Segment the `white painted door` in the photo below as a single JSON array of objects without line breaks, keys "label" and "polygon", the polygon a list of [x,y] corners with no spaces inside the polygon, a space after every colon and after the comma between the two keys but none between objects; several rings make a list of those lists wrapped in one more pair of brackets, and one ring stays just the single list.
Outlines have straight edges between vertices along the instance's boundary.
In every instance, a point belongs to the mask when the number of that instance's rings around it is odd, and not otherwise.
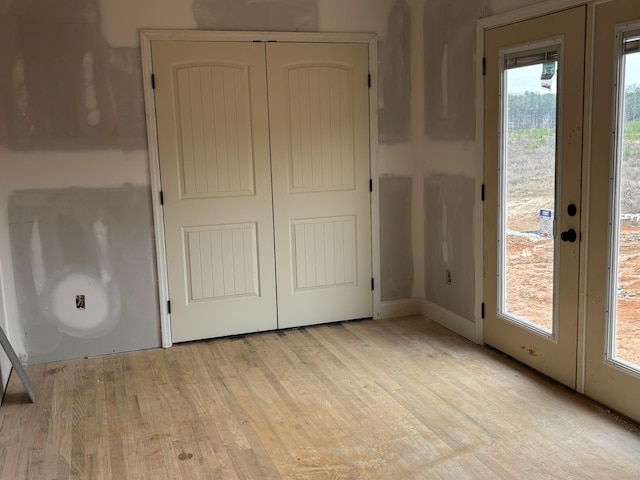
[{"label": "white painted door", "polygon": [[485,33],[485,52],[486,62],[485,95],[484,180],[485,184],[484,223],[485,275],[484,284],[485,317],[484,336],[487,343],[574,389],[576,383],[580,225],[583,95],[586,6],[490,30]]},{"label": "white painted door", "polygon": [[281,328],[368,317],[372,317],[369,130],[368,77],[368,46],[363,44],[316,44],[268,43],[267,48],[270,123],[273,179],[273,191],[279,326]]},{"label": "white painted door", "polygon": [[617,0],[596,5],[594,36],[591,153],[589,194],[590,204],[588,221],[586,349],[585,376],[585,394],[640,422],[640,174],[640,5],[637,0]]},{"label": "white painted door", "polygon": [[265,60],[263,43],[180,42],[154,41],[152,45],[159,151],[163,191],[166,246],[171,312],[172,340],[176,342],[272,329],[277,327],[275,291],[275,277]]}]

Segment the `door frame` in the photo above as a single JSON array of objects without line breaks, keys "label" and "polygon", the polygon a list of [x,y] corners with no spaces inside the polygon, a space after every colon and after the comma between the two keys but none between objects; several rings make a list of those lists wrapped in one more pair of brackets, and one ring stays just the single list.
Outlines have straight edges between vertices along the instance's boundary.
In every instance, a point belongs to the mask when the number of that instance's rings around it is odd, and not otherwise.
[{"label": "door frame", "polygon": [[[559,12],[580,6],[587,6],[586,18],[584,98],[583,106],[582,177],[580,219],[581,231],[588,232],[589,198],[588,187],[591,155],[590,148],[591,113],[590,104],[592,92],[592,69],[593,35],[592,31],[594,4],[591,0],[546,0],[548,1],[477,20],[476,25],[476,108],[476,191],[478,201],[477,214],[475,220],[475,263],[476,305],[479,321],[476,322],[476,334],[479,343],[484,343],[483,339],[484,325],[483,321],[484,299],[483,285],[484,277],[484,251],[483,238],[484,218],[482,201],[484,160],[483,156],[484,146],[484,80],[483,65],[485,31],[491,29]],[[584,394],[585,376],[586,331],[585,327],[586,309],[586,286],[588,233],[580,241],[579,251],[578,318],[576,372],[576,391]]]},{"label": "door frame", "polygon": [[[252,32],[142,29],[140,33],[144,97],[148,148],[149,173],[152,198],[156,263],[158,282],[159,306],[161,335],[163,348],[172,347],[171,328],[171,317],[168,308],[169,295],[163,210],[161,202],[161,189],[160,162],[158,150],[155,96],[152,84],[152,67],[151,46],[153,41],[247,42],[334,43],[347,43],[368,44],[369,72],[371,76],[371,87],[369,91],[370,172],[373,188],[371,196],[372,274],[375,279],[380,279],[379,199],[378,122],[377,34],[364,33],[269,32]],[[373,290],[373,306],[374,318],[378,318],[381,301],[380,288]]]}]

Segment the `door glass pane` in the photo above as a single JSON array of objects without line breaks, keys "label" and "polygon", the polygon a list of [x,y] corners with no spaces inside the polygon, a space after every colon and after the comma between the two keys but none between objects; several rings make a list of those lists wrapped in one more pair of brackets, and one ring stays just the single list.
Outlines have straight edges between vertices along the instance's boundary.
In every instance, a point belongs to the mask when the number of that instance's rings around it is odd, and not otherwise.
[{"label": "door glass pane", "polygon": [[613,283],[615,287],[612,317],[615,321],[613,338],[614,344],[614,359],[640,366],[640,52],[626,54],[623,58],[621,81],[622,91],[620,117],[618,161],[618,204],[618,220],[614,234],[617,240],[614,258],[618,281]]},{"label": "door glass pane", "polygon": [[543,63],[506,69],[504,74],[503,107],[503,146],[501,179],[502,185],[501,216],[502,220],[501,265],[502,315],[509,318],[547,332],[553,332],[554,292],[554,253],[553,220],[556,186],[557,61],[548,59]]}]

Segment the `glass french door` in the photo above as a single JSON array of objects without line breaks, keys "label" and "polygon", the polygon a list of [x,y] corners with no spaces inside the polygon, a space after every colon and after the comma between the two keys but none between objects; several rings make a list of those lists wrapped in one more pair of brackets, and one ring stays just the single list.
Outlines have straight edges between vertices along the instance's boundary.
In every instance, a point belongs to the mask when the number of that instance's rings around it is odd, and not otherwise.
[{"label": "glass french door", "polygon": [[485,311],[484,334],[485,342],[571,387],[576,386],[582,142],[586,6],[485,31],[485,62],[484,175],[485,191],[484,214],[484,291]]},{"label": "glass french door", "polygon": [[640,3],[636,0],[617,0],[595,6],[592,112],[587,265],[587,284],[585,394],[640,422]]}]

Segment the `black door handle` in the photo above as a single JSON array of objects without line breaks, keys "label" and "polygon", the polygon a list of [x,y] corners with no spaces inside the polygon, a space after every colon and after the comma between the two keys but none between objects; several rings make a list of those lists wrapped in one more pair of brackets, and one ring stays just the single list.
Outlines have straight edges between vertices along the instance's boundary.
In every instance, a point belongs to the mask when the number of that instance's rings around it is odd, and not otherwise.
[{"label": "black door handle", "polygon": [[561,240],[566,242],[570,242],[572,243],[576,241],[577,237],[576,231],[573,229],[569,229],[568,231],[562,232],[560,236]]}]

